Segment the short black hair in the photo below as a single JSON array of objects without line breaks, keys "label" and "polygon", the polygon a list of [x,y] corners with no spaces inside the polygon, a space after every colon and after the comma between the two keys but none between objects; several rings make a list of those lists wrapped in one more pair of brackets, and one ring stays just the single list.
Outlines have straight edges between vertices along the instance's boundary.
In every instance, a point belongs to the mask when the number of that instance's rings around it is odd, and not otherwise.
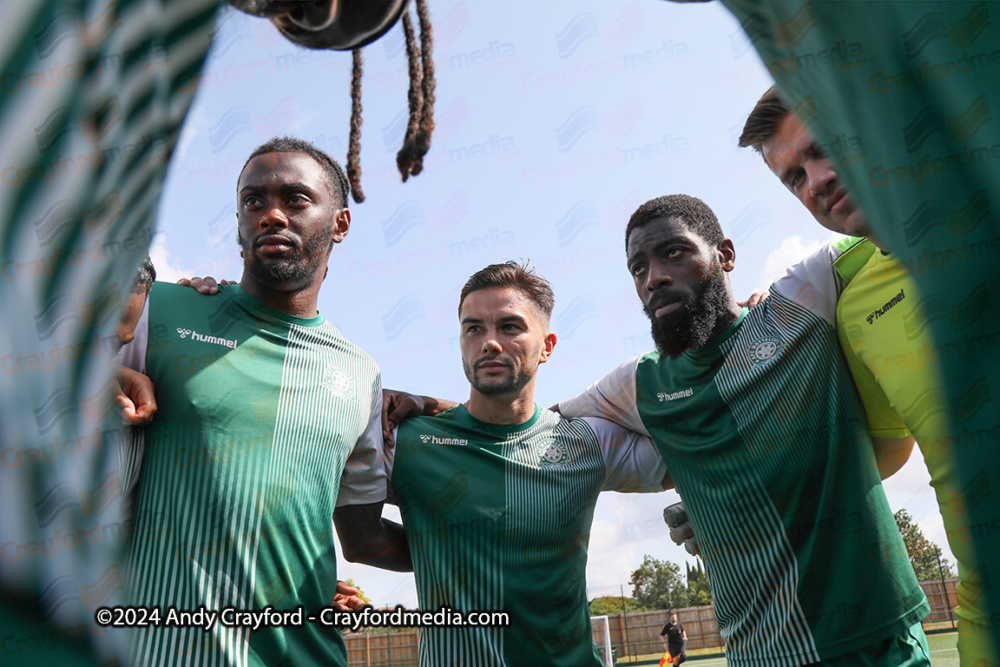
[{"label": "short black hair", "polygon": [[526,261],[522,265],[510,260],[503,263],[490,265],[478,271],[471,276],[462,288],[458,310],[460,315],[465,298],[474,291],[492,288],[513,288],[523,294],[548,320],[554,307],[554,293],[548,281],[535,273]]},{"label": "short black hair", "polygon": [[156,275],[155,267],[147,254],[137,273],[136,282],[132,290],[132,294],[141,294],[148,295],[155,281]]},{"label": "short black hair", "polygon": [[683,194],[674,194],[651,199],[640,206],[631,216],[626,227],[625,238],[626,252],[630,235],[633,230],[655,219],[662,218],[680,218],[688,229],[696,233],[713,246],[717,245],[725,239],[719,220],[709,206],[699,198]]},{"label": "short black hair", "polygon": [[339,207],[344,208],[348,207],[349,184],[342,168],[333,158],[310,142],[298,138],[285,136],[283,137],[274,137],[259,146],[249,155],[240,173],[240,177],[250,160],[260,155],[277,152],[295,152],[307,154],[319,163],[323,170],[328,182],[327,184]]}]

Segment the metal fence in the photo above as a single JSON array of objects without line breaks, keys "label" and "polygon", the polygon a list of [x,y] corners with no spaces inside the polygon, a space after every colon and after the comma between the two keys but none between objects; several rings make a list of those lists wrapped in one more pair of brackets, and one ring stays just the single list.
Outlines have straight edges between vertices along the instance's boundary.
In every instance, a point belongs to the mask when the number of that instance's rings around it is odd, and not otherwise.
[{"label": "metal fence", "polygon": [[[349,667],[409,667],[418,665],[417,641],[419,635],[415,629],[381,634],[344,634],[347,647]],[[662,652],[662,644],[659,635],[668,620],[668,610],[608,615],[610,637],[616,659],[626,658]],[[714,607],[710,605],[677,609],[678,619],[685,629],[688,637],[687,649],[691,651],[702,649],[717,649],[721,654],[724,643],[718,631]],[[957,604],[956,586],[958,579],[920,582],[932,611],[924,620],[924,625],[951,623],[953,628],[956,621],[952,610]],[[600,641],[596,632],[594,641]]]}]

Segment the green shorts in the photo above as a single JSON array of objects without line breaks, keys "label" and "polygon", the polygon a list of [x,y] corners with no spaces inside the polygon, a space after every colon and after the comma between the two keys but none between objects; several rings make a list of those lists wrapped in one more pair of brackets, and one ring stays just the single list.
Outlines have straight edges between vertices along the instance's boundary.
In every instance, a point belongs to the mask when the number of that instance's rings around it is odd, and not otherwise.
[{"label": "green shorts", "polygon": [[899,635],[875,642],[865,649],[835,657],[815,664],[815,667],[930,667],[929,649],[924,631],[919,621]]}]

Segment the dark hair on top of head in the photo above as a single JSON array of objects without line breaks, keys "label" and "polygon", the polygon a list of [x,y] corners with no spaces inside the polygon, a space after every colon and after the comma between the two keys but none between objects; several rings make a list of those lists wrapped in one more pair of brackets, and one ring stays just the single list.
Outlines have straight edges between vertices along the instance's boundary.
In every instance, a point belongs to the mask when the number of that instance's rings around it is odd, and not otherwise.
[{"label": "dark hair on top of head", "polygon": [[655,219],[662,218],[680,218],[689,230],[696,233],[712,246],[722,242],[725,238],[717,217],[708,205],[699,198],[683,194],[674,194],[651,199],[640,206],[631,216],[626,227],[625,237],[626,251],[631,231]]},{"label": "dark hair on top of head", "polygon": [[249,156],[240,173],[242,174],[250,160],[260,155],[276,152],[295,152],[307,154],[319,163],[323,170],[328,182],[327,184],[339,207],[344,208],[348,207],[348,199],[349,187],[347,179],[340,165],[326,153],[308,141],[293,137],[283,136],[285,137],[274,137],[256,148]]},{"label": "dark hair on top of head", "polygon": [[460,316],[463,302],[470,293],[480,290],[492,288],[512,288],[517,290],[533,303],[548,321],[554,307],[554,294],[548,281],[536,274],[527,261],[521,264],[511,260],[500,264],[492,264],[474,273],[467,281],[461,291],[458,309]]},{"label": "dark hair on top of head", "polygon": [[132,290],[132,294],[143,294],[148,295],[155,281],[156,275],[155,268],[149,256],[147,255],[137,271],[136,282]]},{"label": "dark hair on top of head", "polygon": [[[434,129],[434,111],[436,83],[432,54],[433,46],[433,35],[426,0],[415,0],[417,16],[420,26],[420,44],[417,43],[412,21],[408,9],[402,15],[402,20],[410,81],[408,93],[409,118],[403,144],[397,154],[397,166],[404,182],[411,176],[421,173],[423,158],[429,150],[432,133]],[[365,197],[361,188],[360,143],[362,119],[361,82],[363,71],[363,62],[360,49],[354,49],[351,84],[352,113],[350,123],[349,146],[347,161],[347,173],[355,203],[362,203]]]},{"label": "dark hair on top of head", "polygon": [[778,124],[787,116],[792,113],[792,109],[782,100],[776,86],[772,85],[762,96],[748,116],[738,143],[738,147],[750,147],[762,154],[762,144],[776,135]]}]

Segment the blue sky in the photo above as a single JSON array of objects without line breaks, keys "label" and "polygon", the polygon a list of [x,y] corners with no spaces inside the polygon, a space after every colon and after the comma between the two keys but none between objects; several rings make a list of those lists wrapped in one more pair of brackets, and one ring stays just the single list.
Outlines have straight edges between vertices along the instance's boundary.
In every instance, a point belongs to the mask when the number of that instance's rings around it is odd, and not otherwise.
[{"label": "blue sky", "polygon": [[[623,238],[626,219],[640,203],[663,194],[684,193],[702,198],[713,208],[737,248],[737,267],[730,277],[739,297],[765,287],[801,257],[832,239],[751,151],[735,147],[745,116],[773,80],[735,21],[719,3],[680,5],[658,1],[584,0],[509,1],[431,0],[437,76],[436,129],[423,173],[402,184],[394,162],[406,125],[407,64],[400,25],[364,51],[362,182],[367,202],[352,206],[351,234],[334,251],[319,310],[380,363],[385,386],[461,400],[469,396],[457,344],[457,298],[467,276],[489,263],[526,258],[552,283],[557,298],[551,326],[559,339],[552,359],[540,371],[535,400],[545,407],[578,392],[628,357],[652,349],[649,328],[625,268]],[[241,265],[235,238],[235,188],[238,173],[251,149],[277,133],[308,138],[343,163],[347,153],[350,54],[301,50],[282,39],[267,22],[227,10],[220,17],[213,46],[168,174],[152,255],[162,280],[198,274],[238,279]],[[590,546],[589,596],[616,594],[646,553],[683,564],[686,554],[670,542],[661,518],[662,508],[680,499],[674,492],[644,495],[603,494],[597,508]],[[926,470],[918,453],[886,485],[892,509],[907,508],[931,539],[949,552]],[[376,604],[417,606],[412,577],[340,562],[341,577],[354,577]]]}]

